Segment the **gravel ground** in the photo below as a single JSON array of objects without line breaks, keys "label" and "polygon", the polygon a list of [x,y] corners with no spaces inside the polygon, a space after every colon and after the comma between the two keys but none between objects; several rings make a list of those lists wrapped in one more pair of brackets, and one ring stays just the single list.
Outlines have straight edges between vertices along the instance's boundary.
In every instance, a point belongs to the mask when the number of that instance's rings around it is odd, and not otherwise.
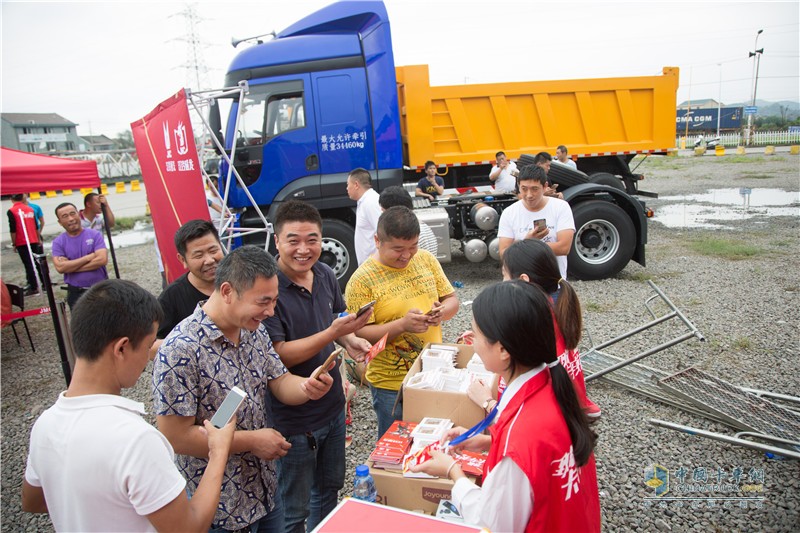
[{"label": "gravel ground", "polygon": [[[645,363],[669,372],[692,365],[732,383],[797,396],[799,367],[800,273],[798,266],[800,216],[755,218],[725,223],[730,229],[671,229],[651,221],[646,268],[631,263],[616,279],[574,283],[583,304],[586,323],[597,344],[650,320],[642,303],[652,294],[646,280],[653,280],[701,331],[707,341],[693,339],[648,358]],[[723,531],[797,531],[800,520],[800,469],[797,462],[767,459],[762,453],[656,427],[646,420],[657,418],[732,435],[727,427],[644,398],[608,383],[591,382],[588,386],[590,397],[603,408],[603,419],[595,426],[600,438],[596,452],[604,530],[685,531],[696,529]],[[10,531],[52,531],[49,518],[20,512],[19,496],[30,427],[41,411],[53,403],[64,384],[50,317],[35,317],[28,320],[38,352],[32,354],[24,338],[18,347],[9,328],[2,330],[2,529]],[[797,156],[709,158],[649,158],[637,169],[647,176],[642,188],[667,196],[700,193],[713,188],[777,188],[797,192],[800,188],[800,161]],[[648,505],[652,490],[643,484],[643,468],[653,464],[663,465],[672,476],[672,496],[689,496],[676,485],[679,468],[685,470],[687,483],[704,471],[710,483],[722,473],[723,481],[740,468],[742,484],[757,484],[759,474],[763,475],[762,493],[735,492],[724,496],[762,496],[761,504],[750,501],[746,509],[723,501],[663,501]],[[374,441],[375,422],[367,389],[361,389],[354,400],[345,494],[349,494],[354,468],[366,459]],[[454,249],[454,261],[444,267],[449,279],[465,284],[457,291],[461,301],[472,300],[485,285],[500,278],[499,268],[493,263],[470,264]],[[152,247],[144,245],[118,250],[121,273],[157,294],[161,286]],[[684,332],[675,320],[609,348],[606,352],[626,358]],[[755,254],[739,260],[701,254],[690,244],[708,238],[739,242],[755,247]],[[2,250],[3,278],[18,283],[24,278],[19,260],[9,250]],[[445,341],[451,341],[471,323],[468,307],[445,325]],[[126,395],[149,404],[149,366],[135,388],[125,391]],[[44,305],[44,296],[26,301],[28,307]],[[657,209],[666,202],[652,199],[647,203]]]}]

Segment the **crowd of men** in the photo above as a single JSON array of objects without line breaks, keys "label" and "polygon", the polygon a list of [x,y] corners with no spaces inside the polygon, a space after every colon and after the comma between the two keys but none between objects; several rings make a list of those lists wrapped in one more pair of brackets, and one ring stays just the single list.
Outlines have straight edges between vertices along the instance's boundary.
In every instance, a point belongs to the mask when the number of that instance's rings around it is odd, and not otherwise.
[{"label": "crowd of men", "polygon": [[[401,187],[376,193],[368,171],[355,168],[347,179],[347,194],[357,203],[355,236],[359,265],[342,294],[333,270],[319,260],[322,252],[322,219],[316,207],[294,199],[281,204],[274,219],[276,257],[255,246],[242,246],[225,255],[215,226],[207,220],[190,220],[176,232],[174,240],[179,260],[187,270],[156,298],[131,282],[106,279],[107,254],[102,234],[91,227],[102,222],[103,196],[87,198],[83,212],[70,203],[59,204],[54,213],[65,232],[53,242],[53,263],[67,283],[76,362],[71,385],[34,425],[23,490],[23,510],[49,512],[57,530],[154,530],[179,524],[190,530],[302,532],[313,529],[336,506],[345,475],[345,398],[338,360],[323,368],[336,343],[360,363],[373,346],[385,339],[386,345],[369,363],[365,373],[377,419],[377,439],[402,415],[401,382],[425,344],[442,342],[441,324],[458,313],[459,299],[436,257],[436,238],[411,210],[411,196]],[[554,195],[543,166],[533,165],[519,169],[500,152],[490,179],[506,191],[510,175],[520,200],[502,212],[499,228],[501,252],[517,239],[542,239],[556,252],[564,278],[574,227],[568,204]],[[144,406],[121,397],[121,389],[133,385],[149,359],[153,359],[152,396],[158,431],[142,420]],[[234,386],[248,396],[236,413],[235,422],[219,430],[208,422]],[[427,162],[425,175],[416,186],[416,195],[433,198],[444,193],[434,162]],[[30,240],[37,233],[31,210],[21,198],[14,206]]]}]

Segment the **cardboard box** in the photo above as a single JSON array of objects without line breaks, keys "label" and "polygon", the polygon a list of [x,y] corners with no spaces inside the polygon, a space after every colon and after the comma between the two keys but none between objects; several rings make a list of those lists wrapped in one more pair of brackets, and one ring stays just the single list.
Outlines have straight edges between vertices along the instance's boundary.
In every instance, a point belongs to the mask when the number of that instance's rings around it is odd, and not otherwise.
[{"label": "cardboard box", "polygon": [[435,515],[440,499],[450,499],[452,489],[454,482],[448,479],[436,478],[427,479],[423,478],[405,478],[401,472],[396,472],[373,468],[372,462],[368,461],[370,472],[374,480],[378,495],[376,503],[413,511],[422,511],[428,514]]},{"label": "cardboard box", "polygon": [[[465,393],[438,391],[408,388],[403,387],[403,421],[419,422],[426,417],[449,418],[455,426],[462,426],[466,428],[470,428],[485,418],[486,414],[481,407],[472,402]],[[474,353],[473,346],[458,344],[448,345],[459,348],[455,363],[457,368],[465,368]],[[410,378],[421,370],[421,359],[418,357],[406,375],[403,384],[407,383]],[[497,388],[499,377],[495,373],[493,381],[490,385],[494,399],[497,399]],[[425,348],[431,346],[426,344]]]}]

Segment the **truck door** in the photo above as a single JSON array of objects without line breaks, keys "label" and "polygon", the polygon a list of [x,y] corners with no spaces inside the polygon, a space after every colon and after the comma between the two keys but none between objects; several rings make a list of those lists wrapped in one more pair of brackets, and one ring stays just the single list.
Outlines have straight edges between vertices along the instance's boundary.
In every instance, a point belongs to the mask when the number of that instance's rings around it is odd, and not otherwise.
[{"label": "truck door", "polygon": [[325,207],[333,208],[348,204],[346,193],[346,176],[352,169],[360,167],[372,171],[376,168],[375,159],[374,140],[369,113],[369,101],[365,72],[363,68],[353,68],[334,71],[312,73],[320,157],[321,189]]},{"label": "truck door", "polygon": [[[233,107],[227,138],[235,139],[237,155],[234,163],[253,197],[259,205],[267,205],[277,201],[297,198],[314,201],[320,197],[320,170],[313,102],[308,92],[310,88],[310,77],[306,74],[287,79],[264,81],[255,79],[250,85],[239,120],[238,130],[234,131],[234,118],[237,105]],[[230,205],[237,207],[246,207],[249,202],[244,192],[231,186]]]}]

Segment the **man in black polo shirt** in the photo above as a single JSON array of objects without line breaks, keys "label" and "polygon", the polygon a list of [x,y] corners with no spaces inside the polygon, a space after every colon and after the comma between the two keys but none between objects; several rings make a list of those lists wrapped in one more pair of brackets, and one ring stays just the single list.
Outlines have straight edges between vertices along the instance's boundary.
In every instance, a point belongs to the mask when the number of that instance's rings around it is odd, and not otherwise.
[{"label": "man in black polo shirt", "polygon": [[209,221],[197,219],[189,221],[180,227],[174,237],[178,258],[189,271],[172,282],[161,294],[158,299],[164,313],[164,319],[160,324],[156,340],[150,350],[150,358],[154,357],[163,340],[177,324],[193,313],[198,303],[207,299],[214,290],[214,282],[217,266],[224,256],[223,251],[216,228]]},{"label": "man in black polo shirt", "polygon": [[[343,346],[353,358],[360,362],[371,346],[369,342],[355,336],[353,332],[363,327],[371,314],[336,316],[347,309],[334,273],[326,264],[319,262],[322,242],[322,220],[316,208],[304,202],[294,200],[282,203],[275,216],[275,242],[279,253],[278,266],[279,297],[274,315],[264,321],[275,350],[291,373],[308,377],[334,350],[334,340]],[[286,406],[273,396],[272,407],[276,428],[292,445],[286,456],[280,459],[278,483],[283,498],[287,533],[311,531],[337,504],[339,490],[343,487],[345,474],[345,400],[338,366],[329,372],[335,381],[330,392],[318,400],[312,400],[300,406]]]}]

